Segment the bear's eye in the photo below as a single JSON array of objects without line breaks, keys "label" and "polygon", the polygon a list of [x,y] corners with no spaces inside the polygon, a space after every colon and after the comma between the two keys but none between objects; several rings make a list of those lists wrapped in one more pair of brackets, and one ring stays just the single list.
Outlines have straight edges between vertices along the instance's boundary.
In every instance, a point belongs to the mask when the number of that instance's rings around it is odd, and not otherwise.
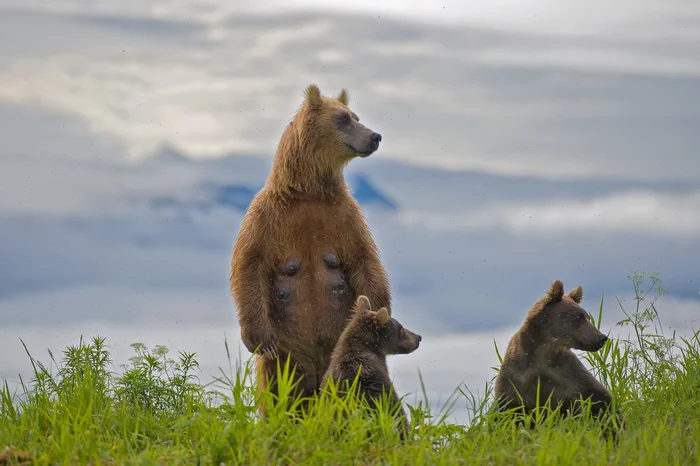
[{"label": "bear's eye", "polygon": [[351,119],[350,115],[346,113],[341,113],[338,119],[338,120],[340,124],[345,125],[350,123]]}]

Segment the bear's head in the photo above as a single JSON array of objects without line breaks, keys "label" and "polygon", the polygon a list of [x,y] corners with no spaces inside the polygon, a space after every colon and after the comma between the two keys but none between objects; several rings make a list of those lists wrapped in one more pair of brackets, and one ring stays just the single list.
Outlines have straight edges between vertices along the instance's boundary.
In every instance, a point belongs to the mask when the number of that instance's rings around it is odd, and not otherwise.
[{"label": "bear's head", "polygon": [[323,191],[323,184],[335,182],[348,162],[357,157],[367,157],[378,149],[382,136],[361,123],[357,115],[348,107],[349,99],[347,91],[343,88],[337,96],[333,98],[322,96],[318,85],[312,84],[306,88],[303,103],[285,130],[279,144],[273,168],[276,187],[284,189],[288,187],[301,191]]},{"label": "bear's head", "polygon": [[592,322],[590,314],[580,306],[583,296],[583,289],[580,285],[565,295],[563,283],[557,279],[552,284],[548,292],[533,308],[530,313],[530,320],[538,329],[546,344],[562,347],[594,352],[602,348],[608,339],[606,335],[599,331]]},{"label": "bear's head", "polygon": [[342,89],[336,98],[329,98],[322,96],[318,85],[312,84],[305,89],[305,100],[301,110],[296,117],[294,122],[306,126],[307,134],[320,142],[319,146],[331,156],[342,162],[346,162],[355,157],[367,157],[376,151],[382,138],[380,134],[361,124],[358,116],[348,108],[349,98],[346,90]]},{"label": "bear's head", "polygon": [[376,312],[371,310],[369,299],[361,294],[357,299],[353,308],[351,320],[346,329],[355,347],[362,347],[375,353],[384,355],[405,354],[411,353],[417,349],[422,339],[421,335],[412,332],[401,325],[396,319],[391,317],[387,309],[383,307]]}]

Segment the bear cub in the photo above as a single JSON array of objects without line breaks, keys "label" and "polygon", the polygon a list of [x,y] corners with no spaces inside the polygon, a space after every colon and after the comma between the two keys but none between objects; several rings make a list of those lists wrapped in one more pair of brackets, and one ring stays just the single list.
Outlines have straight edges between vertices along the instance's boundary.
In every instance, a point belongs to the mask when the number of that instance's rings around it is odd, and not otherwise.
[{"label": "bear cub", "polygon": [[409,425],[403,408],[391,382],[386,360],[387,355],[411,353],[417,349],[422,339],[421,335],[412,332],[405,328],[395,319],[390,316],[385,306],[377,311],[372,311],[369,299],[361,294],[355,302],[350,320],[340,338],[332,353],[330,365],[322,379],[322,386],[326,386],[328,380],[332,378],[339,393],[343,393],[353,382],[360,372],[358,380],[358,395],[366,399],[371,408],[376,409],[377,400],[381,398],[383,393],[390,394],[392,409],[396,409],[402,422],[400,436],[403,441],[408,431]]},{"label": "bear cub", "polygon": [[540,387],[540,406],[544,405],[550,396],[552,409],[558,408],[563,414],[576,410],[577,400],[591,398],[591,415],[597,416],[608,408],[612,400],[611,394],[585,367],[571,349],[595,352],[603,347],[608,338],[593,325],[590,314],[579,305],[584,297],[581,285],[565,294],[562,282],[558,280],[553,282],[547,294],[530,309],[521,327],[510,340],[495,382],[495,394],[497,409],[504,410],[517,407],[524,408],[525,414],[529,413],[536,407],[538,382]]}]

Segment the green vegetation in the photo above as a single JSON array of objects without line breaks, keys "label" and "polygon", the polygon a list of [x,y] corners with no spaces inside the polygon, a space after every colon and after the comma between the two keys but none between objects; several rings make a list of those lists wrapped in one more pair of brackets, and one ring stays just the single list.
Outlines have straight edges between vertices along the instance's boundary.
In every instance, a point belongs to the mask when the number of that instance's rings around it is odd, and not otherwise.
[{"label": "green vegetation", "polygon": [[[452,400],[465,395],[471,404],[471,422],[464,426],[447,423],[449,404],[439,413],[431,413],[426,399],[407,409],[411,418],[411,435],[404,445],[399,442],[396,420],[384,409],[374,416],[363,412],[357,399],[332,396],[313,400],[306,416],[291,415],[299,399],[273,405],[269,392],[258,397],[270,410],[267,423],[257,418],[250,364],[240,364],[223,371],[214,383],[203,387],[196,378],[197,362],[194,354],[180,353],[174,361],[163,346],[150,350],[140,344],[133,345],[135,355],[120,373],[114,373],[105,341],[99,337],[66,349],[58,362],[51,353],[48,368],[29,355],[34,369],[32,380],[22,382],[16,391],[6,381],[0,391],[0,464],[344,464],[636,464],[698,464],[700,457],[700,346],[698,332],[688,339],[664,335],[655,302],[664,292],[656,274],[635,273],[631,278],[637,298],[631,308],[619,303],[626,317],[617,326],[630,329],[628,338],[613,339],[598,353],[584,355],[596,374],[611,390],[624,414],[625,428],[616,442],[601,434],[601,423],[586,416],[562,419],[546,415],[534,429],[519,428],[513,419],[502,419],[489,412],[490,381],[483,397],[472,396],[468,390],[456,390]],[[291,388],[288,383],[281,383],[283,393]],[[602,317],[602,302],[596,321]],[[283,380],[289,369],[282,367]]]}]

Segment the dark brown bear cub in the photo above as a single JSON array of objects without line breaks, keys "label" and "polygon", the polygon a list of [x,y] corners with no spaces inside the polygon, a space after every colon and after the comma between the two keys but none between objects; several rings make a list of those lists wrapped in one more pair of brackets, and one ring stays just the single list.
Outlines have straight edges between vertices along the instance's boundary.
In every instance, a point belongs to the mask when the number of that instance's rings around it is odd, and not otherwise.
[{"label": "dark brown bear cub", "polygon": [[397,409],[402,422],[401,439],[408,433],[408,422],[403,408],[391,382],[385,356],[396,354],[410,354],[418,348],[422,337],[406,329],[395,319],[391,317],[384,306],[376,312],[371,310],[370,301],[366,296],[360,295],[356,300],[351,318],[332,353],[330,365],[322,381],[323,387],[331,377],[340,394],[344,392],[359,374],[358,383],[358,394],[365,398],[371,408],[376,408],[376,402],[385,393],[391,397],[392,408]]},{"label": "dark brown bear cub", "polygon": [[495,395],[497,407],[502,410],[523,406],[526,414],[531,412],[536,406],[538,395],[537,391],[539,382],[539,405],[543,406],[551,394],[551,408],[557,408],[565,414],[576,409],[576,400],[591,398],[591,414],[596,416],[608,408],[612,400],[610,393],[584,366],[571,349],[595,352],[603,347],[608,338],[593,325],[589,313],[579,306],[583,296],[583,290],[580,286],[565,294],[562,282],[558,280],[552,284],[548,293],[532,307],[518,332],[511,338],[495,383]]}]

